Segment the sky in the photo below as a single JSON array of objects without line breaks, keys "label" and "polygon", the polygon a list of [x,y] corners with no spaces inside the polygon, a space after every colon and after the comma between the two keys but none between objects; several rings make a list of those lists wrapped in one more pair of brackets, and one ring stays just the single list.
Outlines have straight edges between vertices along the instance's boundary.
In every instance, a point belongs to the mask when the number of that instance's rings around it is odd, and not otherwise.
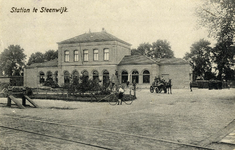
[{"label": "sky", "polygon": [[[213,44],[213,40],[207,37],[208,33],[206,29],[202,28],[199,28],[195,14],[195,8],[202,4],[202,0],[66,0],[23,0],[19,1],[15,0],[0,0],[0,53],[10,45],[20,45],[24,50],[25,53],[29,58],[32,53],[39,52],[43,53],[48,50],[57,50],[58,48],[57,42],[59,42],[74,37],[90,31],[93,32],[100,32],[103,28],[109,33],[133,45],[131,48],[137,48],[142,43],[153,43],[159,39],[169,41],[172,49],[174,51],[175,57],[183,58],[186,52],[190,52],[190,46],[196,42],[203,38],[212,42]],[[60,13],[40,13],[41,7],[56,8],[66,7],[68,12]],[[13,7],[30,9],[30,13],[11,13]],[[38,9],[37,13],[32,12],[34,7]]]}]

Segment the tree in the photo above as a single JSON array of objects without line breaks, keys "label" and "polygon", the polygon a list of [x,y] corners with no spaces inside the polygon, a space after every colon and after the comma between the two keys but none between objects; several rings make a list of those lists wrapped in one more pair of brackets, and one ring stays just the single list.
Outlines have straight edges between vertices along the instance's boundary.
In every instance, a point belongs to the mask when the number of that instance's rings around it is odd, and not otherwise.
[{"label": "tree", "polygon": [[14,75],[20,75],[19,72],[22,71],[23,68],[25,64],[24,62],[26,58],[26,55],[24,53],[24,49],[22,48],[18,45],[11,45],[1,53],[0,58],[0,65],[1,71],[4,71],[5,75],[11,76]]},{"label": "tree", "polygon": [[220,39],[221,41],[225,36],[228,38],[233,38],[233,35],[235,27],[234,21],[235,9],[235,1],[233,0],[206,0],[202,6],[198,7],[197,11],[196,9],[196,14],[198,17],[200,25],[207,28],[209,32],[209,36],[212,37],[213,37],[218,40]]},{"label": "tree", "polygon": [[140,55],[142,54],[138,51],[136,50],[138,49],[133,48],[135,49],[131,49],[131,55]]},{"label": "tree", "polygon": [[217,43],[215,47],[212,50],[213,55],[214,53],[214,61],[217,65],[216,70],[217,68],[218,74],[218,79],[222,79],[227,80],[234,79],[234,70],[230,67],[232,67],[234,62],[233,61],[234,56],[235,52],[234,51],[234,47],[232,46],[226,47],[226,44],[222,42],[218,43]]},{"label": "tree", "polygon": [[132,55],[146,55],[147,57],[164,58],[174,58],[174,53],[171,49],[170,43],[168,41],[164,40],[157,40],[157,41],[152,43],[152,45],[148,43],[143,43],[138,46],[137,50],[132,49]]},{"label": "tree", "polygon": [[152,46],[151,44],[147,43],[143,43],[139,45],[137,49],[138,52],[142,55],[146,55],[150,50]]},{"label": "tree", "polygon": [[58,58],[58,49],[57,51],[53,50],[49,50],[45,52],[44,56],[44,60],[47,61],[48,61]]},{"label": "tree", "polygon": [[235,1],[233,0],[209,0],[211,1],[206,1],[202,6],[198,8],[196,12],[199,17],[199,21],[201,26],[203,26],[207,28],[209,32],[209,36],[214,37],[217,41],[216,47],[212,51],[215,56],[215,62],[217,65],[218,77],[219,79],[223,79],[227,75],[229,71],[227,70],[231,70],[233,54],[231,58],[231,48],[234,41],[235,27]]},{"label": "tree", "polygon": [[213,56],[212,58],[211,52],[212,48],[210,46],[211,43],[209,41],[202,39],[192,44],[192,45],[190,49],[190,53],[187,52],[184,57],[185,60],[189,61],[190,64],[193,70],[194,79],[198,78],[196,77],[201,77],[204,79],[209,79],[213,77],[212,68]]},{"label": "tree", "polygon": [[58,49],[57,51],[53,50],[49,50],[44,53],[44,54],[40,52],[38,52],[31,54],[31,55],[28,61],[27,65],[30,65],[34,63],[43,63],[43,62],[52,60],[58,58]]},{"label": "tree", "polygon": [[170,43],[166,40],[157,40],[157,41],[152,43],[152,48],[153,52],[152,55],[156,58],[174,58],[174,53],[171,49]]},{"label": "tree", "polygon": [[32,53],[28,61],[27,65],[30,65],[34,63],[40,63],[44,62],[44,57],[43,53],[39,52],[35,52],[37,53]]},{"label": "tree", "polygon": [[133,54],[131,55],[146,55],[150,50],[152,46],[151,44],[147,43],[141,43],[138,47],[137,49],[132,49],[131,53]]}]

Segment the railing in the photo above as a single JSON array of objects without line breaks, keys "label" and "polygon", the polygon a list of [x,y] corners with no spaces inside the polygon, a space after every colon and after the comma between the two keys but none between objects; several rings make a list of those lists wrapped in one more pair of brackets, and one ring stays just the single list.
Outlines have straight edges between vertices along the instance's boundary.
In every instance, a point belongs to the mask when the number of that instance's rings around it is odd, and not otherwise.
[{"label": "railing", "polygon": [[190,83],[191,85],[191,87],[196,88],[203,89],[207,88],[205,89],[223,89],[233,87],[231,84],[231,82],[229,81],[225,82],[227,81],[213,80],[197,80],[195,81]]}]

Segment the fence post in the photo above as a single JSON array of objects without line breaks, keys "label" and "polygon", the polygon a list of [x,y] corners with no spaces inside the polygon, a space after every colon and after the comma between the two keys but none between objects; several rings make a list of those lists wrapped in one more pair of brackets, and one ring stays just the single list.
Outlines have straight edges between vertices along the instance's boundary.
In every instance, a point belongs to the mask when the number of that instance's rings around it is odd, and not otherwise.
[{"label": "fence post", "polygon": [[9,96],[8,96],[7,100],[8,98],[7,105],[9,107],[11,107],[11,100]]},{"label": "fence post", "polygon": [[26,99],[24,95],[22,97],[22,105],[25,106],[26,106]]}]

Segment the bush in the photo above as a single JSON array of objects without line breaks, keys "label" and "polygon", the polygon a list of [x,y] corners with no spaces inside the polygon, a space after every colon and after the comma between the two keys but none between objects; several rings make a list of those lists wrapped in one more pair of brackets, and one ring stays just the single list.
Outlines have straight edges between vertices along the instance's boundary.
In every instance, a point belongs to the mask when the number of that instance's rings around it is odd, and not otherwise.
[{"label": "bush", "polygon": [[44,84],[42,85],[44,86],[48,86],[54,88],[58,88],[60,86],[52,80],[46,80]]},{"label": "bush", "polygon": [[31,88],[27,87],[26,88],[26,95],[30,96],[33,95],[33,92]]}]

